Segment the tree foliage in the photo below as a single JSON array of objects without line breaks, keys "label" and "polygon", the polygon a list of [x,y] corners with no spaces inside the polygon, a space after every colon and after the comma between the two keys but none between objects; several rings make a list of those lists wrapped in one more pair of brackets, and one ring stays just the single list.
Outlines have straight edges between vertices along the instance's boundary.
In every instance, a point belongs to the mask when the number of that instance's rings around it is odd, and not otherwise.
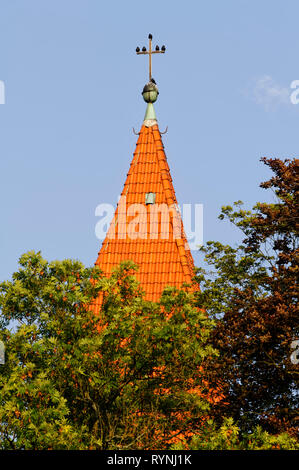
[{"label": "tree foliage", "polygon": [[[6,347],[6,361],[0,370],[0,446],[4,449],[98,449],[163,448],[181,436],[186,436],[194,429],[198,429],[206,415],[211,400],[200,370],[202,361],[215,353],[207,341],[211,328],[211,321],[195,307],[194,298],[183,290],[167,289],[159,304],[145,302],[133,274],[135,266],[129,262],[122,264],[109,279],[103,277],[97,268],[85,269],[78,261],[47,262],[37,253],[30,252],[21,257],[19,271],[13,274],[13,279],[2,284],[0,300],[2,329],[1,338]],[[103,292],[104,300],[100,313],[96,315],[89,305]]]},{"label": "tree foliage", "polygon": [[286,432],[275,435],[271,435],[260,426],[255,427],[251,432],[241,432],[239,427],[234,422],[232,418],[224,418],[221,425],[217,425],[213,420],[208,420],[199,433],[193,436],[189,443],[182,441],[172,446],[173,450],[248,450],[299,450],[299,443],[297,439],[291,436]]},{"label": "tree foliage", "polygon": [[287,431],[297,433],[298,427],[298,365],[291,361],[291,346],[293,341],[299,339],[298,318],[298,160],[263,159],[264,163],[270,167],[274,174],[269,180],[261,184],[262,188],[274,190],[275,199],[274,203],[259,203],[250,211],[243,210],[240,200],[232,206],[223,207],[220,218],[227,220],[243,231],[244,241],[236,248],[216,242],[210,242],[202,249],[206,260],[213,270],[209,273],[200,268],[197,276],[203,290],[198,295],[198,304],[207,310],[210,316],[218,320],[212,336],[212,344],[219,351],[219,355],[206,365],[206,372],[211,382],[220,383],[227,398],[213,408],[212,412],[217,422],[221,421],[223,416],[232,417],[240,426],[242,431],[251,431],[258,425],[272,433]]}]

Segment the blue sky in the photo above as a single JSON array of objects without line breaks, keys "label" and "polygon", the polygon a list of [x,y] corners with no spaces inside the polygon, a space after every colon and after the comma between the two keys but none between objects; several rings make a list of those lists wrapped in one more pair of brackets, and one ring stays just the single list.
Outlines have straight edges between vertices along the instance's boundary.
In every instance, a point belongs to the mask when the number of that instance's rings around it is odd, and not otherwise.
[{"label": "blue sky", "polygon": [[[299,1],[216,0],[154,1],[149,2],[84,0],[0,0],[0,82],[5,85],[5,104],[0,106],[0,163],[1,185],[0,280],[7,279],[16,268],[19,255],[31,249],[40,250],[47,259],[76,258],[91,266],[96,259],[101,244],[95,235],[95,207],[102,202],[115,204],[124,183],[136,141],[131,127],[140,128],[146,108],[140,93],[148,78],[147,59],[134,53],[136,46],[147,45],[148,33],[153,33],[153,43],[167,46],[166,54],[153,57],[153,75],[159,87],[160,95],[155,107],[161,131],[168,125],[168,132],[163,139],[179,203],[204,203],[204,241],[211,239],[233,244],[241,238],[236,230],[217,219],[221,206],[242,199],[249,208],[258,200],[270,201],[273,195],[259,188],[259,183],[271,175],[259,160],[262,156],[284,158],[297,156],[298,140],[299,105],[291,104],[291,81],[299,79],[298,57],[299,43]],[[200,263],[199,256],[194,253],[196,264]]]}]

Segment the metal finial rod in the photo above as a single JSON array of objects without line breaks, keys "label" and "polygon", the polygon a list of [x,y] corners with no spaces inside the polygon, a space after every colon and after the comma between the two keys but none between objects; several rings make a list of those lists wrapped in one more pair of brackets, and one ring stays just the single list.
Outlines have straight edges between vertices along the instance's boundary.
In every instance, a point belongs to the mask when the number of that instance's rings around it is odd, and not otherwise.
[{"label": "metal finial rod", "polygon": [[151,61],[152,57],[152,36],[153,35],[149,34],[149,81],[151,80],[152,76],[152,59]]},{"label": "metal finial rod", "polygon": [[165,53],[166,47],[163,45],[160,51],[160,47],[156,46],[156,50],[152,50],[152,34],[149,34],[148,39],[149,37],[149,48],[148,52],[144,46],[141,51],[139,47],[136,48],[136,52],[139,56],[141,54],[145,55],[149,55],[149,81],[153,80],[152,79],[152,54],[163,53]]}]

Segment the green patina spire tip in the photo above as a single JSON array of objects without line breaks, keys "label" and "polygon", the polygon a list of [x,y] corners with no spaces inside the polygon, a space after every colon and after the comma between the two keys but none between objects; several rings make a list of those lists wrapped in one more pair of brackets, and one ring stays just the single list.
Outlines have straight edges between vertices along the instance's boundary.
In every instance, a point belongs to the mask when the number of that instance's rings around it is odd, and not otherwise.
[{"label": "green patina spire tip", "polygon": [[146,121],[149,123],[157,120],[153,103],[157,100],[159,92],[156,84],[154,80],[152,79],[151,78],[150,82],[145,85],[143,89],[142,94],[144,100],[147,104],[147,107],[144,119],[144,121]]},{"label": "green patina spire tip", "polygon": [[155,111],[154,107],[152,103],[148,103],[147,105],[146,112],[144,118],[144,120],[157,120]]}]

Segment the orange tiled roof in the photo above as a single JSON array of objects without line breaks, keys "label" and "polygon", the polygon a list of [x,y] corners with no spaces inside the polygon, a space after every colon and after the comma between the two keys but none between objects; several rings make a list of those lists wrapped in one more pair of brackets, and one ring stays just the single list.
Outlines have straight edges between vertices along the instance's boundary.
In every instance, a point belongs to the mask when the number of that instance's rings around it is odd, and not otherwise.
[{"label": "orange tiled roof", "polygon": [[[180,238],[174,237],[174,227],[178,219],[172,217],[173,212],[181,220],[175,209],[177,202],[160,132],[157,124],[148,127],[143,123],[140,132],[135,151],[116,212],[106,237],[100,249],[96,263],[103,271],[105,276],[109,276],[114,266],[118,265],[122,260],[133,260],[139,267],[136,276],[146,294],[146,300],[158,301],[164,289],[167,285],[179,287],[185,282],[190,283],[193,276],[194,263],[184,232]],[[150,219],[153,207],[160,204],[174,209],[170,214],[170,223],[163,225],[160,219]],[[138,213],[134,214],[129,208],[131,204],[142,204],[144,208],[143,212],[139,217],[140,224],[136,226],[142,237],[136,237],[129,227],[130,223]],[[149,204],[145,205],[145,193],[156,193],[155,205]],[[122,217],[125,209],[128,216],[125,224]],[[167,228],[170,233],[167,237]],[[97,303],[101,303],[100,298]]]}]

